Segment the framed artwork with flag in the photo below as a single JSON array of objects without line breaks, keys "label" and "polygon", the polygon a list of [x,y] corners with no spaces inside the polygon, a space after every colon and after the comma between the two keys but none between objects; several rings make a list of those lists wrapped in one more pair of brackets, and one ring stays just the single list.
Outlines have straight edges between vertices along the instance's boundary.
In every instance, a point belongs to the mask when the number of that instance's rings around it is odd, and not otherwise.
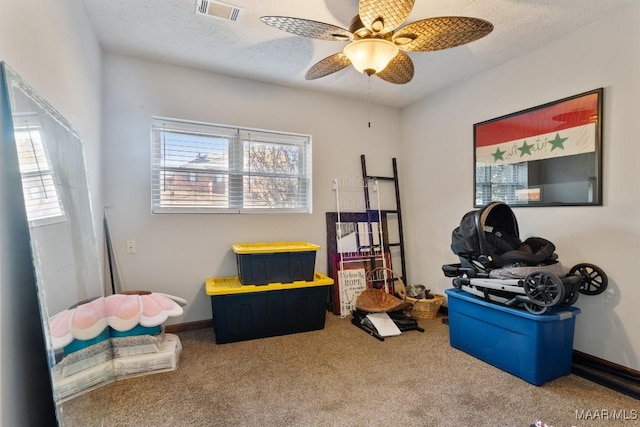
[{"label": "framed artwork with flag", "polygon": [[483,122],[474,125],[474,207],[482,207],[492,201],[501,201],[512,206],[567,206],[602,205],[602,130],[603,88],[594,90]]}]

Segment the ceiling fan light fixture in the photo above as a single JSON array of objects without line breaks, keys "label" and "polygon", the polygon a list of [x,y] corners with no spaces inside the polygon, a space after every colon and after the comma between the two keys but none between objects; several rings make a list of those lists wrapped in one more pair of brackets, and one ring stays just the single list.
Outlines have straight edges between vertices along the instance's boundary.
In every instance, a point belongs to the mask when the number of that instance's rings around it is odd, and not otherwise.
[{"label": "ceiling fan light fixture", "polygon": [[421,19],[402,26],[411,13],[415,0],[358,0],[358,14],[353,17],[348,30],[338,26],[313,20],[283,16],[261,16],[261,21],[273,27],[299,36],[328,41],[350,41],[343,50],[327,57],[314,64],[305,75],[305,80],[314,80],[347,68],[351,65],[358,71],[369,76],[373,75],[387,82],[397,84],[405,84],[411,82],[415,71],[413,62],[406,52],[425,52],[447,49],[473,42],[491,33],[494,27],[491,23],[482,19],[462,16],[448,16]]},{"label": "ceiling fan light fixture", "polygon": [[354,67],[360,72],[370,75],[377,73],[385,69],[389,63],[399,52],[399,48],[393,43],[384,39],[373,38],[371,39],[362,39],[353,41],[344,48],[343,53],[351,62]]}]

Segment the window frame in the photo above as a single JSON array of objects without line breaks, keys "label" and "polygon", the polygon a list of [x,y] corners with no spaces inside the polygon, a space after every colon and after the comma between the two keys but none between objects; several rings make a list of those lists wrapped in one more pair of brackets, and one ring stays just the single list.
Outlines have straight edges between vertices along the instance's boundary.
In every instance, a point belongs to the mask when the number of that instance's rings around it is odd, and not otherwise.
[{"label": "window frame", "polygon": [[[156,116],[152,116],[150,122],[151,197],[151,214],[198,214],[205,213],[218,214],[222,213],[267,214],[312,214],[312,135],[235,126]],[[224,176],[228,182],[224,195],[229,207],[209,206],[181,206],[169,204],[163,205],[162,200],[163,185],[161,181],[162,174],[168,171],[186,173],[190,178],[192,174],[204,173],[202,169],[179,166],[170,166],[163,163],[163,147],[165,141],[161,138],[164,133],[182,134],[210,138],[227,139],[227,165],[217,168],[207,167],[206,172],[214,183]],[[261,135],[270,139],[257,142],[268,144],[297,146],[300,150],[296,164],[297,173],[290,174],[257,172],[249,170],[243,159],[246,144],[252,142],[249,136],[253,134]],[[246,180],[258,176],[297,179],[301,186],[296,193],[296,198],[301,198],[300,206],[293,207],[274,207],[245,205]]]},{"label": "window frame", "polygon": [[[55,173],[42,129],[42,125],[37,117],[30,115],[13,115],[13,122],[14,139],[18,155],[18,162],[20,166],[21,179],[27,217],[30,227],[39,227],[66,222],[67,219],[64,204],[60,193],[57,188],[58,184]],[[55,208],[58,212],[52,215],[42,215],[40,207],[33,207],[28,201],[39,199],[43,200],[48,198],[39,197],[35,199],[27,196],[28,187],[25,184],[25,180],[40,177],[41,183],[39,187],[46,193],[48,185],[43,182],[42,179],[45,178],[51,182],[51,189],[55,195],[52,198],[56,204]],[[22,139],[17,136],[23,132],[29,134],[32,146],[30,151],[35,161],[36,169],[26,171],[23,169],[26,164],[21,156],[22,151],[18,145]],[[39,143],[40,147],[33,146],[32,132],[37,132],[39,136]],[[41,166],[37,158],[44,158],[46,167]]]}]

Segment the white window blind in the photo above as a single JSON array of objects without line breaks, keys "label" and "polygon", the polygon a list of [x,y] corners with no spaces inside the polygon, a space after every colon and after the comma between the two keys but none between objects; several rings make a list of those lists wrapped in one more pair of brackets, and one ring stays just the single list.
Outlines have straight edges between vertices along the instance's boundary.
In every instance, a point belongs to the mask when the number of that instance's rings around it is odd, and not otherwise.
[{"label": "white window blind", "polygon": [[159,118],[152,118],[151,128],[152,180],[152,213],[192,213],[217,212],[221,213],[266,212],[310,213],[312,205],[311,139],[309,135],[295,134]]},{"label": "white window blind", "polygon": [[510,204],[518,204],[516,193],[519,190],[528,188],[528,166],[527,162],[520,163],[501,165],[489,165],[485,166],[481,165],[476,166],[476,196],[475,200],[476,206],[483,206],[492,201],[501,201]]},{"label": "white window blind", "polygon": [[24,121],[16,119],[14,134],[17,148],[19,165],[20,169],[27,217],[32,226],[37,226],[64,221],[65,215],[63,207],[55,182],[53,169],[42,136],[40,125],[30,124],[28,120]]}]

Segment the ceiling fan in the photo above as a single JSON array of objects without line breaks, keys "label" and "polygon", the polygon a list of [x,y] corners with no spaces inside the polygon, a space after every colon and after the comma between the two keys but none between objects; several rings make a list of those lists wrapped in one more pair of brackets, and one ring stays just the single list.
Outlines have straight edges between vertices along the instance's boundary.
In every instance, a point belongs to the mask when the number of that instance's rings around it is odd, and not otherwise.
[{"label": "ceiling fan", "polygon": [[414,68],[411,58],[403,51],[433,51],[445,49],[469,43],[485,36],[493,30],[493,25],[485,20],[468,17],[439,17],[420,20],[397,29],[408,17],[416,0],[359,0],[358,14],[351,21],[349,30],[330,24],[300,18],[280,16],[264,16],[259,19],[266,24],[293,34],[322,40],[350,42],[343,50],[318,62],[309,69],[305,76],[306,80],[314,80],[336,72],[351,65],[361,72],[370,76],[375,75],[388,82],[399,84],[405,84],[413,80]]}]

